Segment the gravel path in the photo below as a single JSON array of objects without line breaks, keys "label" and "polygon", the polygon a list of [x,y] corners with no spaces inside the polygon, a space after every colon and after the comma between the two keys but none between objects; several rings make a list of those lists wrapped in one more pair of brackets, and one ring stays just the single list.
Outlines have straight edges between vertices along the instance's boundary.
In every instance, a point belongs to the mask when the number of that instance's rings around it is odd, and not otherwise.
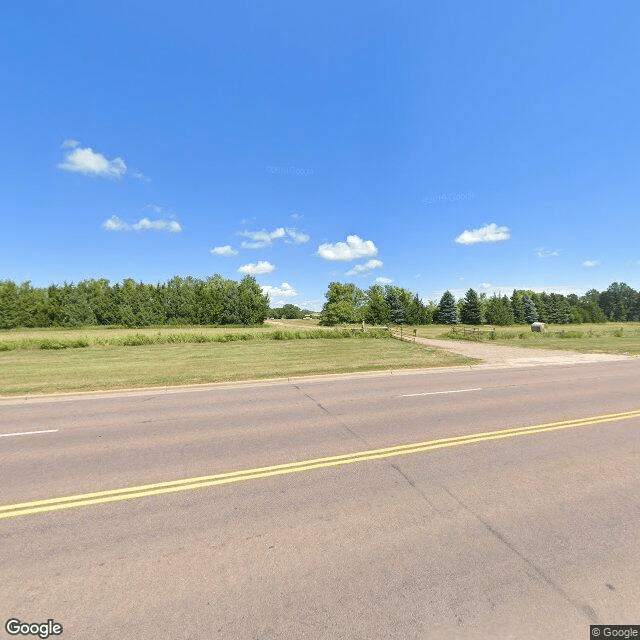
[{"label": "gravel path", "polygon": [[[482,360],[481,366],[507,366],[514,367],[549,364],[566,364],[628,360],[630,356],[616,354],[582,353],[571,351],[514,347],[476,342],[434,339],[416,337],[415,342],[438,348],[461,355]],[[267,323],[277,326],[301,329],[299,325],[278,320]],[[409,342],[414,342],[414,337],[406,337],[402,338]]]},{"label": "gravel path", "polygon": [[[475,342],[432,339],[416,337],[415,341],[419,343],[449,351],[469,357],[481,359],[484,365],[497,366],[524,366],[550,364],[568,364],[588,362],[618,361],[629,359],[630,356],[612,354],[584,353],[569,351],[513,347]],[[414,341],[413,337],[409,337],[407,341]]]}]

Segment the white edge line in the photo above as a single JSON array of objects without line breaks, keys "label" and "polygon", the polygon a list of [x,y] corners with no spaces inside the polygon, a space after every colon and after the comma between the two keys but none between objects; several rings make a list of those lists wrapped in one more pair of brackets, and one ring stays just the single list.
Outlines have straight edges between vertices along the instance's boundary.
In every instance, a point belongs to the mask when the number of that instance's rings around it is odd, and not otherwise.
[{"label": "white edge line", "polygon": [[400,397],[407,397],[422,396],[433,395],[446,394],[466,392],[473,391],[479,391],[483,388],[472,388],[468,389],[452,390],[431,392],[408,394],[404,394]]},{"label": "white edge line", "polygon": [[49,430],[44,430],[28,432],[21,432],[5,434],[0,434],[0,437],[18,436],[36,434],[48,433],[57,432],[60,430],[58,429],[51,429]]}]

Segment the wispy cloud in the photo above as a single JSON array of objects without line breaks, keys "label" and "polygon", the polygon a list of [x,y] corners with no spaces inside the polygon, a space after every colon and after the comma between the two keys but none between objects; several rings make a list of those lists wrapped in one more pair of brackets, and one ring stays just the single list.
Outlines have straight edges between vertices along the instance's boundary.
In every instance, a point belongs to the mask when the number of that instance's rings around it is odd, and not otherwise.
[{"label": "wispy cloud", "polygon": [[148,204],[144,207],[151,210],[155,213],[161,215],[171,215],[172,213],[163,207],[159,205],[155,204]]},{"label": "wispy cloud", "polygon": [[114,215],[103,222],[102,227],[108,231],[146,231],[150,230],[157,231],[163,231],[171,233],[177,233],[182,231],[181,225],[175,220],[158,219],[154,220],[144,217],[134,223],[128,223]]},{"label": "wispy cloud", "polygon": [[80,143],[76,140],[74,139],[66,139],[61,143],[61,148],[65,148],[70,149],[77,147]]},{"label": "wispy cloud", "polygon": [[587,260],[582,263],[582,267],[589,268],[593,268],[597,267],[601,264],[599,260]]},{"label": "wispy cloud", "polygon": [[174,220],[161,220],[163,219],[154,220],[144,217],[132,226],[134,230],[153,230],[174,232],[180,232],[182,229],[180,224]]},{"label": "wispy cloud", "polygon": [[283,282],[279,287],[267,285],[262,287],[263,294],[268,294],[272,303],[277,303],[285,299],[293,298],[298,295],[297,291],[287,282]]},{"label": "wispy cloud", "polygon": [[135,179],[148,183],[152,180],[146,176],[142,171],[136,170],[132,174]]},{"label": "wispy cloud", "polygon": [[358,235],[349,235],[346,242],[338,242],[334,244],[327,243],[322,244],[318,247],[317,254],[325,260],[336,261],[349,261],[364,257],[372,257],[377,255],[378,250],[373,241],[361,239]]},{"label": "wispy cloud", "polygon": [[378,284],[390,284],[394,281],[393,280],[392,278],[384,277],[377,277],[374,282]]},{"label": "wispy cloud", "polygon": [[472,230],[466,230],[455,239],[455,242],[459,244],[470,245],[478,243],[489,243],[507,240],[510,238],[510,234],[509,229],[505,226],[498,227],[494,222],[483,227]]},{"label": "wispy cloud", "polygon": [[225,246],[220,246],[210,249],[210,253],[214,254],[214,255],[230,257],[233,256],[238,255],[238,251],[230,245],[223,245]]},{"label": "wispy cloud", "polygon": [[552,257],[556,257],[560,255],[560,252],[557,250],[550,250],[543,248],[539,248],[537,249],[536,250],[536,254],[539,258],[543,258],[543,259]]},{"label": "wispy cloud", "polygon": [[275,265],[274,265],[267,261],[260,261],[256,263],[251,263],[244,265],[240,266],[237,271],[240,273],[247,275],[257,275],[270,273],[275,270]]},{"label": "wispy cloud", "polygon": [[113,215],[108,219],[103,222],[102,226],[104,230],[111,231],[128,231],[132,230],[132,226],[130,224],[126,223],[117,216]]},{"label": "wispy cloud", "polygon": [[295,244],[302,244],[307,243],[310,239],[310,235],[298,231],[294,228],[287,228],[286,230],[287,234],[291,240]]},{"label": "wispy cloud", "polygon": [[84,148],[80,147],[78,141],[74,140],[66,140],[63,144],[63,148],[73,149],[66,154],[63,162],[57,165],[60,169],[66,171],[115,179],[119,179],[127,172],[127,167],[123,159],[119,157],[109,160],[103,155],[94,151],[88,147]]},{"label": "wispy cloud", "polygon": [[380,268],[383,266],[383,262],[378,259],[370,259],[365,263],[356,265],[355,264],[353,268],[346,272],[346,275],[356,275],[368,272],[374,269]]},{"label": "wispy cloud", "polygon": [[239,232],[239,235],[249,239],[251,242],[243,241],[241,242],[241,246],[246,249],[258,249],[268,247],[277,239],[282,238],[287,234],[283,226],[270,232],[266,230],[252,231],[248,231],[246,230]]},{"label": "wispy cloud", "polygon": [[288,228],[280,227],[272,231],[263,230],[251,231],[246,230],[239,232],[239,235],[249,239],[241,242],[241,247],[245,249],[259,249],[271,246],[275,240],[288,238],[287,242],[295,244],[304,244],[310,240],[310,236],[306,233],[300,232],[295,228]]}]

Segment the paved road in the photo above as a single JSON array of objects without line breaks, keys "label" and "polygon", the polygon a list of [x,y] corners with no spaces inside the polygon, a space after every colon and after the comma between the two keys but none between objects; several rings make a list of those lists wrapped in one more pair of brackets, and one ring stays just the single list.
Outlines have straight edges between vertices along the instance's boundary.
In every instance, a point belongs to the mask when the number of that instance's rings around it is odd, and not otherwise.
[{"label": "paved road", "polygon": [[639,359],[575,365],[435,371],[412,374],[323,378],[165,392],[116,393],[89,397],[0,402],[0,623],[13,616],[29,623],[52,618],[64,626],[63,638],[226,638],[587,638],[592,623],[640,623],[640,471],[640,396],[638,389]]}]

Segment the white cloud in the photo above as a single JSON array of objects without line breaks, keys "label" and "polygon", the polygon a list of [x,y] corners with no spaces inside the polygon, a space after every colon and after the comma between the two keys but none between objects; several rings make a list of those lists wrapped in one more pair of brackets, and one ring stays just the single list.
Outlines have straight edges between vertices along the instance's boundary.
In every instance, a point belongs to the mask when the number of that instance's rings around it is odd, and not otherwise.
[{"label": "white cloud", "polygon": [[365,273],[377,268],[381,268],[383,266],[383,262],[378,259],[370,259],[365,263],[356,265],[345,274],[348,275],[356,275],[361,273]]},{"label": "white cloud", "polygon": [[126,231],[131,229],[131,226],[124,222],[119,217],[114,215],[103,223],[102,226],[105,230],[112,231]]},{"label": "white cloud", "polygon": [[263,230],[251,231],[244,230],[238,234],[250,240],[240,242],[243,249],[261,249],[272,245],[274,240],[288,237],[295,244],[302,244],[307,242],[311,239],[309,235],[298,231],[294,228],[288,228],[280,227],[272,231]]},{"label": "white cloud", "polygon": [[364,257],[368,257],[377,256],[378,250],[372,240],[362,240],[358,235],[348,235],[346,243],[340,242],[333,244],[327,243],[319,245],[317,254],[324,259],[334,261],[349,261]]},{"label": "white cloud", "polygon": [[265,230],[255,231],[246,231],[239,232],[239,235],[250,239],[253,242],[242,241],[241,246],[246,249],[258,249],[270,246],[273,242],[273,240],[281,238],[285,236],[286,232],[284,228],[281,227],[271,232]]},{"label": "white cloud", "polygon": [[377,277],[374,282],[378,284],[390,284],[394,281],[393,280],[392,278],[384,277]]},{"label": "white cloud", "polygon": [[156,230],[161,231],[165,230],[173,233],[182,231],[181,225],[175,220],[169,220],[169,221],[160,219],[156,220],[151,220],[145,217],[135,223],[131,226],[135,230]]},{"label": "white cloud", "polygon": [[151,179],[146,176],[142,171],[136,170],[133,173],[133,177],[139,180],[147,183],[151,182]]},{"label": "white cloud", "polygon": [[272,303],[276,303],[284,299],[292,298],[298,295],[297,291],[287,282],[283,282],[279,287],[267,285],[262,287],[262,294],[268,294]]},{"label": "white cloud", "polygon": [[321,311],[322,308],[325,301],[316,299],[314,300],[303,300],[298,302],[298,306],[302,309],[312,310],[317,312]]},{"label": "white cloud", "polygon": [[145,231],[149,230],[164,231],[171,233],[177,233],[183,230],[181,226],[176,220],[151,220],[145,217],[132,224],[126,222],[114,215],[105,221],[102,225],[103,229],[110,231]]},{"label": "white cloud", "polygon": [[229,245],[220,246],[210,249],[210,253],[220,256],[226,256],[228,257],[237,255],[238,251],[233,248],[233,247]]},{"label": "white cloud", "polygon": [[265,274],[270,273],[275,270],[275,265],[274,265],[267,261],[260,261],[256,263],[251,263],[244,265],[238,268],[237,272],[244,274],[256,275],[257,274]]},{"label": "white cloud", "polygon": [[560,255],[560,252],[557,250],[550,250],[543,248],[538,248],[540,249],[536,249],[536,254],[539,258],[543,258],[556,257]]},{"label": "white cloud", "polygon": [[287,228],[286,231],[289,237],[290,237],[294,244],[304,244],[310,240],[310,235],[305,233],[299,232],[294,228]]},{"label": "white cloud", "polygon": [[493,286],[492,285],[491,283],[483,282],[480,284],[480,288],[485,289],[489,289]]},{"label": "white cloud", "polygon": [[582,267],[589,268],[594,268],[600,266],[600,261],[598,260],[587,260],[582,263]]},{"label": "white cloud", "polygon": [[[58,168],[67,171],[81,173],[87,175],[94,175],[104,177],[119,179],[126,173],[127,167],[122,158],[117,157],[110,161],[105,158],[102,154],[94,152],[91,148],[81,148],[76,145],[66,156],[64,162],[58,164]],[[72,147],[68,146],[77,141],[66,141],[68,149]]]},{"label": "white cloud", "polygon": [[471,231],[466,230],[455,239],[455,242],[461,244],[470,245],[478,243],[495,242],[507,240],[510,238],[509,230],[506,226],[498,227],[495,222]]},{"label": "white cloud", "polygon": [[66,139],[61,143],[61,148],[71,148],[71,149],[76,147],[80,144],[78,140],[72,139]]}]

